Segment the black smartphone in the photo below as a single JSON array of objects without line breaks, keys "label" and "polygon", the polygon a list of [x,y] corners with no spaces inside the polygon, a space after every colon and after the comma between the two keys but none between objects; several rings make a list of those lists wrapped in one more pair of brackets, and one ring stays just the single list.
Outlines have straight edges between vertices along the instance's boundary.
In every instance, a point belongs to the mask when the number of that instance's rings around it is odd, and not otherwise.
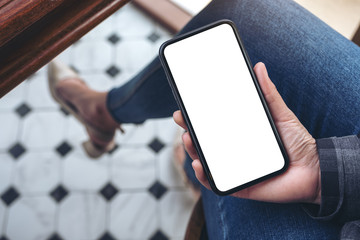
[{"label": "black smartphone", "polygon": [[230,194],[281,173],[286,170],[288,163],[288,158],[282,142],[274,123],[248,57],[234,23],[228,20],[222,20],[175,38],[164,43],[160,49],[160,58],[174,95],[188,127],[191,137],[212,189],[216,193],[220,195]]}]

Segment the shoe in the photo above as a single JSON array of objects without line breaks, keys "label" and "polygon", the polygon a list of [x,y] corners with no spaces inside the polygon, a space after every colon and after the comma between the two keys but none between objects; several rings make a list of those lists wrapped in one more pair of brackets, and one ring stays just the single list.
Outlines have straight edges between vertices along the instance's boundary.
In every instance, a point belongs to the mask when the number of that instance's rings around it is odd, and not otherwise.
[{"label": "shoe", "polygon": [[[76,79],[82,83],[86,85],[81,79],[74,71],[64,64],[58,61],[53,61],[48,64],[48,81],[51,94],[55,101],[59,103],[63,108],[71,114],[79,121],[83,124],[86,129],[90,139],[84,142],[82,145],[85,151],[90,158],[96,158],[100,157],[103,153],[108,152],[114,149],[115,145],[114,137],[116,129],[111,132],[107,132],[103,131],[92,125],[83,118],[79,113],[78,109],[71,103],[63,99],[60,94],[56,91],[56,87],[57,83],[63,80],[70,78]],[[95,139],[99,142],[105,143],[100,145],[91,140],[91,139]],[[123,134],[124,131],[119,124],[118,128]]]}]

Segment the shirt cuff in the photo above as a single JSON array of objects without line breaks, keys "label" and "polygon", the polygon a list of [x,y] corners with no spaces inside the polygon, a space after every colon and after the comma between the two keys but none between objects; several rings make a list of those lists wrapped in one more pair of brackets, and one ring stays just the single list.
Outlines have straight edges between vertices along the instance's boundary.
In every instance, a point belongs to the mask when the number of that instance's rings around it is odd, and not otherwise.
[{"label": "shirt cuff", "polygon": [[341,201],[343,194],[343,192],[340,187],[341,179],[340,181],[342,171],[338,170],[342,168],[342,164],[339,159],[334,142],[335,138],[330,138],[320,139],[316,140],[319,157],[320,164],[321,178],[321,202],[320,207],[313,205],[308,204],[304,205],[305,211],[314,218],[324,220],[328,220],[332,219],[334,215],[338,212],[341,206]]},{"label": "shirt cuff", "polygon": [[345,137],[337,138],[335,137],[316,140],[320,163],[321,179],[321,206],[309,205],[304,206],[304,208],[313,218],[323,220],[329,220],[335,218],[342,222],[360,218],[359,210],[360,210],[359,202],[360,196],[359,192],[360,188],[359,184],[360,178],[360,146],[358,136],[347,136]]}]

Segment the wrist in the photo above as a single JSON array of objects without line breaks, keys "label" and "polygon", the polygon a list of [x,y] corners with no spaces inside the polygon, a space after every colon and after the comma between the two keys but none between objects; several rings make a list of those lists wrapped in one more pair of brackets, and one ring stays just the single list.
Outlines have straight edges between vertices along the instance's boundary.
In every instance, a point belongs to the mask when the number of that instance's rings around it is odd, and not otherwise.
[{"label": "wrist", "polygon": [[314,138],[310,138],[312,139],[309,142],[309,148],[310,150],[308,155],[308,160],[309,166],[311,169],[313,182],[312,185],[312,192],[308,202],[311,203],[320,205],[321,201],[321,172],[319,159],[319,155],[317,149],[316,142]]},{"label": "wrist", "polygon": [[[321,164],[318,164],[318,174],[317,189],[315,195],[314,203],[320,205],[321,203],[321,172],[320,167],[319,165]],[[316,161],[319,163],[319,157],[317,151],[316,152]]]},{"label": "wrist", "polygon": [[317,174],[316,189],[314,194],[313,203],[316,204],[321,204],[321,172],[319,160],[319,155],[316,147],[316,143],[315,142],[314,151],[313,160],[315,164],[315,170]]}]

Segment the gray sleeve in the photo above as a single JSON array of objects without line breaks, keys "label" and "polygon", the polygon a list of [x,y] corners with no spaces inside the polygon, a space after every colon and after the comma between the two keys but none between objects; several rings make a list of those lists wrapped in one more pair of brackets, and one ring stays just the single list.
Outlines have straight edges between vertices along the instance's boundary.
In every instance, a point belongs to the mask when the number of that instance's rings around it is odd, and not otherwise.
[{"label": "gray sleeve", "polygon": [[320,207],[316,207],[307,205],[305,209],[312,217],[321,220],[325,220],[336,219],[341,222],[348,222],[360,219],[360,144],[358,136],[345,136],[347,137],[336,138],[336,137],[321,139],[317,140],[317,146],[319,155],[321,175],[321,202]]}]

